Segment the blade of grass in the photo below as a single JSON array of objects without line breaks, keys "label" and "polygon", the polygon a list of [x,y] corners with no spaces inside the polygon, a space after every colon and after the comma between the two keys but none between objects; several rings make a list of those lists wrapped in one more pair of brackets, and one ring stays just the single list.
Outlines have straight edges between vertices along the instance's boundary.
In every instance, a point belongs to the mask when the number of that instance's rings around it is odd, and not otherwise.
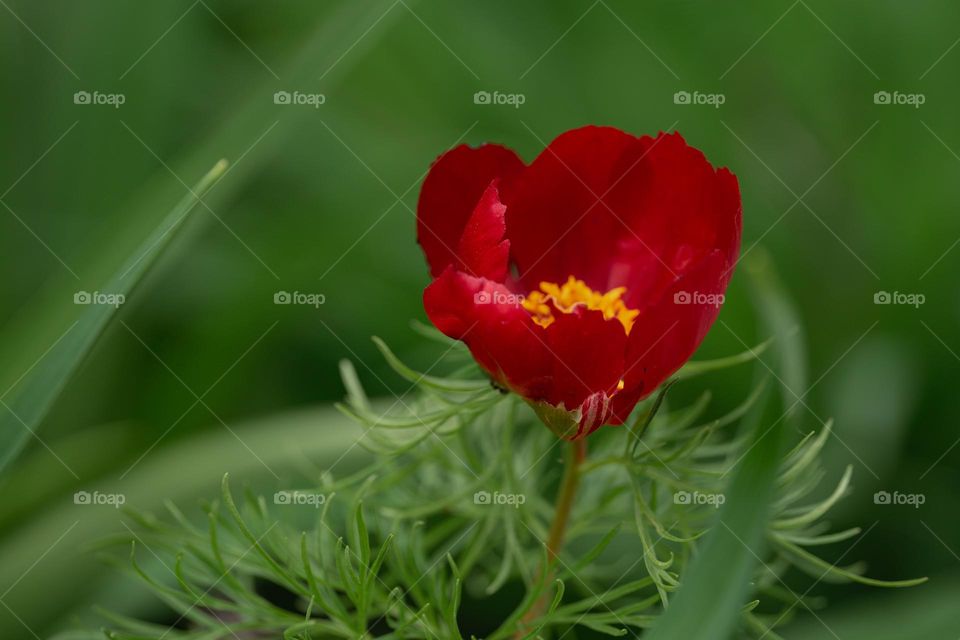
[{"label": "blade of grass", "polygon": [[[722,640],[730,637],[746,601],[753,569],[763,555],[762,545],[783,447],[785,420],[766,420],[763,409],[769,404],[764,397],[755,407],[747,421],[752,433],[747,454],[737,467],[717,522],[705,539],[701,555],[694,561],[670,607],[650,634],[650,640]],[[788,389],[799,388],[805,372],[801,349],[796,342],[797,319],[793,308],[773,278],[768,261],[762,258],[751,262],[749,270],[756,295],[761,324],[765,331],[776,338],[774,343],[780,356],[777,376]],[[792,404],[790,390],[784,389],[784,403]]]},{"label": "blade of grass", "polygon": [[[44,355],[0,400],[0,474],[4,471],[24,448],[72,376],[89,353],[106,326],[119,309],[119,305],[89,304],[70,328]],[[203,195],[225,171],[228,164],[222,159],[212,168],[153,231],[99,291],[127,298],[150,266],[170,243],[178,230]]]},{"label": "blade of grass", "polygon": [[[369,3],[345,2],[327,14],[319,12],[316,26],[282,70],[283,86],[270,77],[246,92],[246,99],[230,105],[220,119],[221,124],[170,161],[157,160],[164,165],[125,206],[124,224],[109,230],[109,235],[99,241],[78,269],[85,282],[107,282],[117,271],[117,267],[151,230],[164,227],[156,218],[163,214],[158,203],[172,202],[188,188],[181,177],[199,175],[216,159],[224,156],[237,159],[216,183],[217,187],[204,200],[212,215],[223,202],[236,195],[248,177],[261,168],[292,137],[298,135],[300,122],[311,116],[308,109],[288,109],[279,111],[271,96],[278,88],[291,89],[317,85],[318,67],[327,69],[323,87],[329,92],[345,79],[363,58],[362,51],[390,31],[390,24],[403,15],[395,0],[379,0]],[[77,289],[75,280],[52,280],[35,294],[0,332],[0,399],[7,403],[5,389],[23,386],[27,380],[18,380],[35,360],[61,336],[69,336],[81,329],[80,322],[73,326],[61,310],[64,297]],[[35,423],[11,404],[11,408],[23,419],[19,421],[0,405],[0,473],[22,450],[30,435],[24,424],[32,428]],[[153,140],[135,141],[136,127],[131,129],[133,144],[153,145]],[[363,30],[373,23],[378,26],[368,37]],[[271,270],[267,277],[278,277]],[[154,153],[149,147],[144,153]]]}]

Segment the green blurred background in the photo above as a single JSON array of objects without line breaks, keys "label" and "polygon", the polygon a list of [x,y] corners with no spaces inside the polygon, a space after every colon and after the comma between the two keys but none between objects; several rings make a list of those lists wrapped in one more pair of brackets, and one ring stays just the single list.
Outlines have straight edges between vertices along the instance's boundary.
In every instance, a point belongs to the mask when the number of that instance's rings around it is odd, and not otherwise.
[{"label": "green blurred background", "polygon": [[[217,491],[217,479],[228,469],[253,485],[274,486],[336,460],[357,436],[327,405],[343,396],[336,363],[351,357],[372,394],[403,393],[368,338],[379,334],[407,361],[428,368],[438,354],[410,331],[409,320],[423,317],[419,295],[428,277],[413,233],[419,181],[435,156],[457,142],[501,141],[530,161],[554,135],[583,124],[609,124],[637,134],[674,130],[740,177],[744,207],[744,252],[768,254],[801,312],[808,349],[810,389],[798,389],[804,423],[811,430],[833,415],[838,436],[828,454],[831,481],[853,463],[855,490],[833,518],[836,526],[862,524],[866,533],[854,546],[826,551],[831,560],[865,560],[875,578],[931,576],[931,583],[904,593],[818,584],[813,593],[830,595],[831,607],[819,615],[842,638],[956,638],[960,633],[960,519],[957,374],[960,346],[959,248],[960,123],[957,119],[960,6],[950,2],[699,1],[310,1],[192,0],[145,3],[114,0],[1,0],[3,147],[0,171],[0,359],[4,392],[68,329],[82,308],[72,303],[75,291],[94,291],[218,158],[232,166],[193,215],[185,233],[130,298],[0,488],[0,638],[43,637],[86,616],[91,601],[143,612],[142,595],[86,548],[104,535],[124,530],[116,509],[73,505],[74,490],[123,491],[132,507],[155,510],[166,497],[186,507]],[[757,342],[746,286],[736,276],[723,313],[700,356],[731,354]],[[709,379],[718,408],[735,405],[749,381],[747,373]],[[323,306],[274,305],[277,291],[324,294]],[[926,496],[920,508],[873,503],[880,490]],[[830,638],[821,622],[800,616],[786,637]],[[874,304],[880,291],[924,295],[922,306]],[[123,95],[122,106],[74,103],[78,91]],[[276,91],[324,96],[323,105],[275,104]],[[523,95],[523,105],[475,103],[477,91]],[[675,103],[680,92],[723,95],[722,105]],[[876,103],[878,92],[923,96],[923,105]],[[359,447],[341,465],[362,464]]]}]

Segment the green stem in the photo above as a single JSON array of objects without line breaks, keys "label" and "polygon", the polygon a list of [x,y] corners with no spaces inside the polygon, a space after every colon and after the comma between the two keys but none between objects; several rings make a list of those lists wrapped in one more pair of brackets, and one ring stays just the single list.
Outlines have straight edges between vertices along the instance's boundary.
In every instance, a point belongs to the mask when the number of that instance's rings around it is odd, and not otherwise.
[{"label": "green stem", "polygon": [[571,442],[562,482],[555,507],[554,519],[548,536],[547,547],[550,565],[554,563],[561,548],[579,483],[581,475],[581,466],[586,456],[586,438]]},{"label": "green stem", "polygon": [[[544,582],[550,581],[554,564],[562,547],[570,516],[582,474],[581,466],[586,457],[586,438],[581,438],[570,443],[564,474],[556,502],[554,516],[547,540],[548,564],[542,569]],[[522,619],[521,628],[516,637],[521,639],[525,633],[522,629],[527,627],[543,614],[547,607],[550,595],[548,591],[543,594]]]}]

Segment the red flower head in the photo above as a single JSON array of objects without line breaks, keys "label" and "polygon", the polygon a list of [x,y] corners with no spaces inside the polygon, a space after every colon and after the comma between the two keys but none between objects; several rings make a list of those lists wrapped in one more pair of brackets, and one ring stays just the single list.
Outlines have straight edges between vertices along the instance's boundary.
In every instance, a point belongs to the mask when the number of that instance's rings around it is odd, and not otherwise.
[{"label": "red flower head", "polygon": [[715,170],[700,151],[689,146],[678,133],[636,137],[612,127],[588,127],[572,130],[559,136],[528,166],[509,148],[490,144],[475,148],[460,146],[439,157],[423,183],[418,205],[418,238],[435,279],[423,293],[428,318],[446,335],[466,342],[477,362],[496,382],[524,397],[555,432],[570,439],[585,436],[604,424],[623,424],[638,401],[651,393],[693,354],[715,319],[739,251],[741,228],[741,202],[737,178],[726,169]]}]

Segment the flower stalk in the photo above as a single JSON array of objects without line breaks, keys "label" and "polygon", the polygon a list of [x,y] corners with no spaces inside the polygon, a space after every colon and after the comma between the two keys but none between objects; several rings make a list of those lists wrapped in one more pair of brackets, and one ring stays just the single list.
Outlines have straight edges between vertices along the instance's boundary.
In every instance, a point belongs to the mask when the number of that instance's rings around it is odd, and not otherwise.
[{"label": "flower stalk", "polygon": [[586,457],[586,438],[581,438],[570,443],[568,450],[568,456],[560,489],[556,502],[553,522],[550,529],[547,544],[548,555],[550,564],[554,563],[562,546],[570,515],[581,477],[581,466]]},{"label": "flower stalk", "polygon": [[[586,457],[586,438],[581,438],[570,442],[564,473],[556,502],[553,521],[547,539],[548,565],[542,569],[545,583],[551,579],[552,569],[562,547],[576,495],[582,475],[582,465]],[[522,630],[542,616],[546,609],[550,595],[549,592],[545,592],[524,616],[516,638],[522,638],[526,633]]]}]

